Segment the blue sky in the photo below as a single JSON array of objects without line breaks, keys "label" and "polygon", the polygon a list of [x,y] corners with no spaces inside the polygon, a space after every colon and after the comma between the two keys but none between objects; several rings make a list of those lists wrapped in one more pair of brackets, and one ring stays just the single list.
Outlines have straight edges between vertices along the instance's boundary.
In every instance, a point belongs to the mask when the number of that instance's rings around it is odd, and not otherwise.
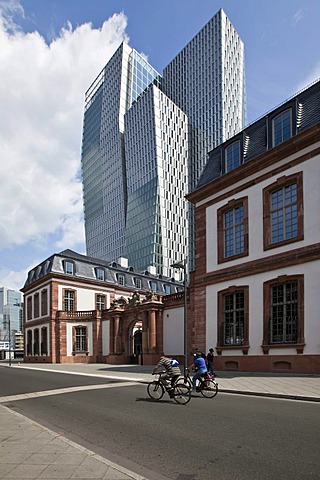
[{"label": "blue sky", "polygon": [[80,160],[84,93],[121,42],[125,40],[138,51],[144,53],[150,62],[160,73],[169,62],[220,8],[224,9],[245,44],[248,121],[253,121],[320,77],[319,29],[320,21],[320,0],[163,0],[159,2],[146,0],[0,0],[0,144],[1,148],[0,179],[0,285],[18,289],[23,286],[28,270],[52,254],[68,248],[85,253],[80,174]]}]

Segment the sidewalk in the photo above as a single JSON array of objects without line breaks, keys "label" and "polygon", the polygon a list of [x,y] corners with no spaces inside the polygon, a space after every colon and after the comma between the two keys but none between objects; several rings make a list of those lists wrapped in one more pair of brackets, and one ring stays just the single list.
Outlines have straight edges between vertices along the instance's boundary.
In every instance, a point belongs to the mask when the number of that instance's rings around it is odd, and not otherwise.
[{"label": "sidewalk", "polygon": [[[31,479],[62,480],[71,479],[94,480],[147,480],[146,477],[130,471],[112,462],[9,409],[4,404],[9,401],[9,397],[0,397],[0,478],[20,480]],[[228,393],[263,396],[320,402],[320,375],[263,374],[234,372],[219,372],[216,380],[219,385],[219,391]],[[13,363],[11,367],[1,361],[0,367],[15,368],[25,368],[64,372],[72,374],[84,375],[147,383],[153,379],[150,366],[126,365],[117,366],[104,364],[53,365],[49,364],[24,364]]]}]

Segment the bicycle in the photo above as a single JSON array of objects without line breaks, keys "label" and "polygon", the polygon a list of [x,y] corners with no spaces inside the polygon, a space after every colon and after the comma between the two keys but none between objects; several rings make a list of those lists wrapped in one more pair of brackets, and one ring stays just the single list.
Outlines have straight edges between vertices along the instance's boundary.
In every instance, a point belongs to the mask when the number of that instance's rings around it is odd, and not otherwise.
[{"label": "bicycle", "polygon": [[172,397],[176,403],[181,404],[186,404],[190,401],[191,397],[191,391],[190,387],[183,382],[178,378],[172,387],[167,387],[163,382],[161,376],[166,372],[159,372],[154,375],[158,375],[158,379],[154,380],[147,385],[147,392],[150,398],[154,400],[160,400],[163,396],[166,391],[169,395],[171,399]]},{"label": "bicycle", "polygon": [[[207,374],[203,374],[198,380],[199,382],[196,388],[196,391],[201,393],[201,395],[207,398],[213,398],[217,395],[218,391],[218,384],[211,375]],[[193,387],[192,379],[190,375],[190,371],[189,368],[185,368],[184,383],[189,386],[191,390]]]}]

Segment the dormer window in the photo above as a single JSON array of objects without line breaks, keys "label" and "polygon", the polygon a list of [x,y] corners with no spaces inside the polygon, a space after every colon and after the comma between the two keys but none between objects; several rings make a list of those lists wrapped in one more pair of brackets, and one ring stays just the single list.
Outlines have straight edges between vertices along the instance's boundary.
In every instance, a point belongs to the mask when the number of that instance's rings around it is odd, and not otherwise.
[{"label": "dormer window", "polygon": [[150,281],[150,289],[154,292],[158,291],[157,290],[157,283],[154,281]]},{"label": "dormer window", "polygon": [[68,274],[73,275],[74,273],[74,263],[70,261],[65,261],[64,264],[64,270],[66,274]]},{"label": "dormer window", "polygon": [[101,268],[96,268],[96,276],[97,280],[99,280],[104,281],[105,279],[105,270]]},{"label": "dormer window", "polygon": [[119,285],[124,286],[125,284],[125,279],[124,275],[120,274],[117,274],[117,280]]},{"label": "dormer window", "polygon": [[165,294],[168,295],[171,293],[171,289],[170,285],[166,284],[163,285],[163,286]]},{"label": "dormer window", "polygon": [[135,278],[134,281],[136,288],[141,289],[142,287],[142,282],[140,278]]},{"label": "dormer window", "polygon": [[273,118],[272,123],[272,143],[273,147],[274,147],[282,143],[292,137],[292,109],[288,109]]},{"label": "dormer window", "polygon": [[225,148],[225,173],[229,172],[233,170],[239,166],[241,162],[240,153],[240,141],[236,141],[230,145]]}]

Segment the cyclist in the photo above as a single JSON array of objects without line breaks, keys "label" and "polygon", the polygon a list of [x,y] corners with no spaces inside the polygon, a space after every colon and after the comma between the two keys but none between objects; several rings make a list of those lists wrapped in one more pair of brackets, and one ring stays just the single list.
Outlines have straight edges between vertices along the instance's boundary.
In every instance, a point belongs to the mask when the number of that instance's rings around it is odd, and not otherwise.
[{"label": "cyclist", "polygon": [[165,356],[161,356],[159,361],[157,365],[155,367],[152,372],[154,375],[159,368],[164,368],[166,373],[166,374],[161,377],[161,381],[162,380],[165,387],[166,389],[170,384],[170,380],[171,382],[171,389],[179,376],[181,376],[181,371],[178,362]]},{"label": "cyclist", "polygon": [[192,382],[193,386],[193,390],[196,390],[196,383],[199,378],[203,375],[207,373],[207,369],[206,362],[202,355],[202,353],[198,349],[194,355],[194,360],[193,364],[188,368],[192,369],[196,369],[196,373],[194,374]]}]

